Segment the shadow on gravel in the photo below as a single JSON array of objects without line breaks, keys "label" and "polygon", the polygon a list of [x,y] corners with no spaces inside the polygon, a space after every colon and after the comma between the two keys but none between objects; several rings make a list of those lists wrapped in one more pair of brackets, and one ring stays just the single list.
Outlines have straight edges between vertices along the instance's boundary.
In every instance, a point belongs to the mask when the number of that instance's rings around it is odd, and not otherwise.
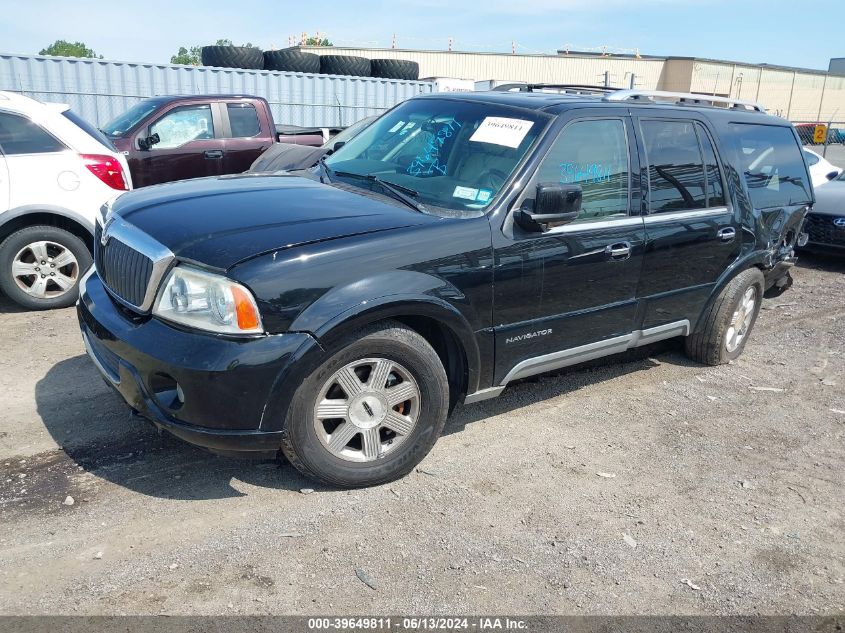
[{"label": "shadow on gravel", "polygon": [[841,255],[828,254],[802,250],[798,254],[798,258],[797,267],[821,270],[831,272],[836,272],[845,274],[845,252]]},{"label": "shadow on gravel", "polygon": [[[46,428],[69,460],[63,467],[50,457],[51,468],[76,472],[82,469],[115,484],[152,497],[186,500],[218,499],[242,496],[246,494],[238,489],[238,482],[269,488],[296,490],[306,487],[317,488],[286,462],[220,457],[186,443],[158,430],[142,418],[130,414],[127,405],[104,382],[87,356],[80,355],[55,364],[35,386],[37,410]],[[30,490],[36,489],[39,472],[29,472]],[[29,460],[31,469],[37,471],[37,460]]]},{"label": "shadow on gravel", "polygon": [[[36,385],[37,410],[51,436],[62,448],[64,455],[46,454],[40,459],[31,459],[25,468],[31,490],[37,490],[40,482],[49,487],[51,498],[65,492],[56,488],[65,480],[70,481],[81,469],[115,484],[145,495],[166,499],[195,500],[230,498],[248,494],[238,489],[238,482],[269,488],[295,490],[317,487],[284,461],[261,461],[220,457],[159,432],[142,418],[131,416],[127,406],[104,382],[86,355],[79,355],[56,364]],[[634,372],[645,371],[662,363],[681,365],[694,364],[678,352],[682,347],[681,341],[668,341],[628,351],[615,356],[515,383],[500,398],[456,410],[443,434],[459,433],[468,425],[488,417],[501,414]],[[659,361],[654,361],[655,354],[664,354]]]},{"label": "shadow on gravel", "polygon": [[701,366],[685,356],[682,339],[678,338],[632,349],[621,353],[552,372],[524,379],[510,384],[500,397],[472,405],[457,408],[445,426],[444,435],[461,432],[468,425],[492,416],[501,415],[552,398],[568,394],[589,385],[594,385],[636,372],[647,371],[663,363],[677,366],[696,367]]}]

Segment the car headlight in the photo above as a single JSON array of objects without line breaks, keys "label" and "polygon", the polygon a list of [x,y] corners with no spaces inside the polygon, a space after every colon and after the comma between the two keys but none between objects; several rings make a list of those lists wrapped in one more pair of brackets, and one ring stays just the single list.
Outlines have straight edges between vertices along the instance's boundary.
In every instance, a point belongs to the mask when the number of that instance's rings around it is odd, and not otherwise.
[{"label": "car headlight", "polygon": [[211,273],[192,267],[179,265],[172,269],[158,295],[153,310],[155,316],[176,323],[212,332],[230,334],[254,334],[263,332],[260,316],[255,300],[249,290],[224,276]]}]

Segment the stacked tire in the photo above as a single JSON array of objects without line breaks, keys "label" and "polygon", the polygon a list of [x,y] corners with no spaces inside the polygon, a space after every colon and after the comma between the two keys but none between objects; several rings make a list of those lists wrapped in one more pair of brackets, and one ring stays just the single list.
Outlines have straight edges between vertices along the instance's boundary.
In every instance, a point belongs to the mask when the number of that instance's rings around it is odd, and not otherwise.
[{"label": "stacked tire", "polygon": [[259,48],[232,46],[204,46],[201,51],[202,65],[207,66],[229,68],[268,70],[276,71],[363,77],[371,77],[401,80],[419,80],[419,66],[416,62],[398,59],[371,59],[363,57],[331,54],[325,55],[303,52],[296,47],[262,52]]},{"label": "stacked tire", "polygon": [[264,52],[264,69],[269,70],[287,72],[320,73],[321,69],[321,63],[320,56],[312,53],[306,53],[292,48],[279,50],[267,51]]},{"label": "stacked tire", "polygon": [[322,55],[320,58],[320,73],[326,74],[365,77],[369,77],[371,73],[371,60],[367,58],[353,56],[335,55]]},{"label": "stacked tire", "polygon": [[396,59],[371,59],[371,76],[381,78],[405,80],[418,80],[419,76],[419,63],[411,61]]},{"label": "stacked tire", "polygon": [[247,69],[264,69],[264,55],[260,49],[251,47],[225,46],[204,46],[201,51],[201,59],[204,66]]}]

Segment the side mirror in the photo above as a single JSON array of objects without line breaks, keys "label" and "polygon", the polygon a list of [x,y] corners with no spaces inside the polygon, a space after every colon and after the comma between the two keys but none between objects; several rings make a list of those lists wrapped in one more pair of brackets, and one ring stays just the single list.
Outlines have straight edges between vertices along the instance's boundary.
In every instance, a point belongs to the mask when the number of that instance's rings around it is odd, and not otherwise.
[{"label": "side mirror", "polygon": [[335,152],[338,151],[341,147],[345,145],[345,141],[339,141],[335,143],[334,144],[332,149],[334,153]]},{"label": "side mirror", "polygon": [[582,188],[578,185],[551,183],[538,183],[533,204],[529,199],[515,215],[515,221],[526,230],[535,232],[548,230],[550,224],[558,225],[570,222],[577,218],[581,209],[582,197]]},{"label": "side mirror", "polygon": [[160,138],[157,132],[152,135],[147,137],[138,137],[138,144],[140,150],[146,151],[150,150],[152,146],[160,142]]}]

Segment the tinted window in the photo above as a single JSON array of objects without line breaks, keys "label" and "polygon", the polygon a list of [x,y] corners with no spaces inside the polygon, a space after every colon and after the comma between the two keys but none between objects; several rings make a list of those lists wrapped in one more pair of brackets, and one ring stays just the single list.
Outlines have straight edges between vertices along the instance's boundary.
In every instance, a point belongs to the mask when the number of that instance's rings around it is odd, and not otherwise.
[{"label": "tinted window", "polygon": [[765,208],[808,203],[811,199],[809,180],[801,149],[791,128],[785,127],[755,124],[732,124],[732,139],[737,157],[737,162],[743,174],[752,203],[757,208]]},{"label": "tinted window", "polygon": [[623,121],[615,119],[576,122],[569,125],[562,132],[539,168],[536,182],[551,182],[580,185],[583,191],[582,208],[577,221],[596,219],[614,215],[627,215],[628,209],[629,167],[627,137]]},{"label": "tinted window", "polygon": [[108,137],[94,126],[70,110],[67,110],[62,113],[64,117],[71,121],[78,127],[84,131],[93,138],[110,150],[115,152],[115,149]]},{"label": "tinted window", "polygon": [[231,104],[227,104],[232,137],[237,138],[258,136],[260,128],[256,110],[254,106],[250,104]]},{"label": "tinted window", "polygon": [[59,152],[66,149],[63,144],[35,123],[24,117],[6,113],[0,113],[0,147],[5,155],[28,154]]},{"label": "tinted window", "polygon": [[805,151],[804,156],[809,166],[813,166],[819,162],[819,158],[814,154]]},{"label": "tinted window", "polygon": [[172,110],[150,126],[150,135],[158,134],[160,138],[159,142],[153,146],[153,149],[164,149],[178,147],[191,141],[210,139],[214,138],[214,129],[210,105],[198,105],[181,107]]},{"label": "tinted window", "polygon": [[112,137],[117,137],[122,135],[129,131],[143,119],[165,103],[159,100],[145,100],[140,102],[112,120],[101,128],[106,135]]},{"label": "tinted window", "polygon": [[328,158],[325,163],[336,172],[336,178],[348,184],[381,192],[380,188],[360,176],[376,174],[380,179],[407,188],[421,204],[456,210],[478,211],[487,207],[522,160],[550,120],[547,114],[502,105],[445,98],[420,98],[405,101],[375,121]]},{"label": "tinted window", "polygon": [[693,121],[653,121],[642,121],[641,126],[649,173],[649,192],[651,213],[670,212],[704,208],[706,204],[705,171]]},{"label": "tinted window", "polygon": [[704,160],[706,183],[706,206],[710,207],[725,206],[725,200],[722,175],[720,170],[711,139],[702,125],[696,124],[698,134]]}]

